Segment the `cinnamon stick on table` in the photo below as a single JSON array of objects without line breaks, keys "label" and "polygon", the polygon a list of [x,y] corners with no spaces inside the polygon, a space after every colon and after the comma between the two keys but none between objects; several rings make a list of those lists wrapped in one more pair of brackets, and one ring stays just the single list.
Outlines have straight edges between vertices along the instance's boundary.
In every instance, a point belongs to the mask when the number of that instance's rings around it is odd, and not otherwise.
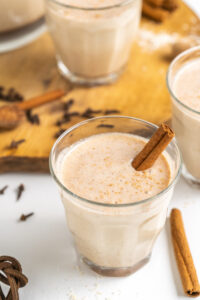
[{"label": "cinnamon stick on table", "polygon": [[144,0],[144,2],[146,2],[151,5],[152,5],[152,8],[159,7],[163,9],[168,10],[171,12],[175,10],[176,9],[178,5],[177,4],[177,0]]},{"label": "cinnamon stick on table", "polygon": [[151,167],[157,159],[161,153],[162,153],[173,138],[174,137],[174,133],[170,128],[170,127],[163,123],[153,135],[146,145],[144,147],[140,153],[135,157],[132,163],[132,166],[138,171],[142,171],[147,169]]},{"label": "cinnamon stick on table", "polygon": [[160,7],[154,7],[147,2],[143,1],[142,12],[144,16],[149,17],[149,18],[155,20],[153,21],[161,22],[165,20],[169,15],[169,11],[164,9]]},{"label": "cinnamon stick on table", "polygon": [[158,7],[162,7],[163,3],[164,0],[144,0],[145,2],[149,2],[148,3],[153,5],[154,6]]},{"label": "cinnamon stick on table", "polygon": [[176,259],[181,278],[184,291],[187,295],[192,297],[196,297],[200,295],[200,287],[196,271],[192,257],[187,239],[184,228],[182,217],[180,210],[176,209],[172,209],[170,217],[171,231],[173,245]]}]

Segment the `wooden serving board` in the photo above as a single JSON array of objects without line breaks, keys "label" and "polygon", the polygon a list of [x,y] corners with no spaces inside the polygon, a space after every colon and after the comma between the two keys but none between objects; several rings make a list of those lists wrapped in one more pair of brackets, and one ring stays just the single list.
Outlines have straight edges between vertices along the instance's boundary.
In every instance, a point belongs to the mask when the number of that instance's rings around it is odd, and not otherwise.
[{"label": "wooden serving board", "polygon": [[[170,99],[167,90],[165,81],[166,73],[171,58],[179,48],[188,47],[199,42],[198,35],[200,36],[200,24],[198,18],[184,3],[180,2],[179,8],[163,24],[157,24],[146,19],[142,19],[139,35],[136,43],[134,44],[127,68],[123,74],[117,82],[111,85],[92,88],[80,88],[72,86],[69,82],[62,78],[57,69],[55,58],[55,53],[52,42],[48,33],[45,34],[33,43],[21,49],[0,56],[0,85],[8,88],[13,87],[22,94],[27,99],[49,90],[61,87],[65,89],[67,94],[63,99],[37,109],[33,112],[39,113],[41,125],[31,125],[25,119],[19,127],[11,131],[0,131],[0,172],[17,171],[46,172],[49,170],[48,165],[48,157],[52,146],[55,140],[54,134],[59,130],[55,123],[62,116],[62,102],[72,98],[76,101],[70,111],[78,111],[82,112],[89,107],[93,109],[116,109],[120,111],[120,114],[142,118],[157,124],[170,118]],[[17,148],[12,150],[6,149],[12,140],[19,140],[23,139],[27,140]],[[84,119],[80,117],[74,117],[71,121],[61,128],[66,128]],[[0,100],[0,105],[5,104]]]}]

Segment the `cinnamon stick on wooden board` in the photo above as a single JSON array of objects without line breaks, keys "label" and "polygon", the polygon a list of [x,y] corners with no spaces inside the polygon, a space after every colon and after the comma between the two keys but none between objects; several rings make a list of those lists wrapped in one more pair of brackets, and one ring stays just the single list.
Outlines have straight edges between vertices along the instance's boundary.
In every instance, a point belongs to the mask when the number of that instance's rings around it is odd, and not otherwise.
[{"label": "cinnamon stick on wooden board", "polygon": [[157,130],[153,135],[146,145],[144,147],[141,152],[139,152],[132,162],[132,166],[138,171],[143,171],[153,166],[154,163],[162,152],[163,152],[174,136],[174,133],[170,127],[163,123]]},{"label": "cinnamon stick on wooden board", "polygon": [[164,21],[178,6],[177,4],[177,0],[143,0],[143,5],[142,9],[143,15],[155,21],[160,22]]},{"label": "cinnamon stick on wooden board", "polygon": [[178,5],[177,2],[177,0],[145,0],[143,1],[148,3],[154,7],[159,7],[167,10],[172,11],[176,9]]},{"label": "cinnamon stick on wooden board", "polygon": [[162,7],[164,0],[144,0],[144,2],[147,2],[152,5],[158,7]]},{"label": "cinnamon stick on wooden board", "polygon": [[177,0],[164,0],[163,3],[162,7],[167,10],[171,12],[173,12],[177,7],[178,9],[178,5]]},{"label": "cinnamon stick on wooden board", "polygon": [[170,14],[169,11],[159,7],[155,7],[151,6],[148,2],[144,1],[143,2],[142,11],[143,15],[155,21],[160,22],[164,21],[169,15]]},{"label": "cinnamon stick on wooden board", "polygon": [[184,290],[185,294],[191,297],[198,297],[200,294],[200,287],[196,271],[192,257],[187,239],[184,228],[182,217],[180,210],[176,209],[172,209],[170,217],[171,232],[173,245],[176,259]]}]

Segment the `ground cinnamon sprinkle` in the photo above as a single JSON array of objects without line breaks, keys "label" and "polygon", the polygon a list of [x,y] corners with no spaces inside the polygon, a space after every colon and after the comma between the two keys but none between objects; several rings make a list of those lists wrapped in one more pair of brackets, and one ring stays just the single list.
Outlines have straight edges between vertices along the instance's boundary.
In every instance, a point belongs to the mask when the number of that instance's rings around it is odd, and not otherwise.
[{"label": "ground cinnamon sprinkle", "polygon": [[172,209],[170,217],[171,231],[172,240],[176,259],[181,278],[183,287],[185,292],[187,296],[194,297],[198,297],[200,294],[200,287],[196,271],[192,257],[187,239],[184,228],[182,217],[180,210],[176,209]]}]

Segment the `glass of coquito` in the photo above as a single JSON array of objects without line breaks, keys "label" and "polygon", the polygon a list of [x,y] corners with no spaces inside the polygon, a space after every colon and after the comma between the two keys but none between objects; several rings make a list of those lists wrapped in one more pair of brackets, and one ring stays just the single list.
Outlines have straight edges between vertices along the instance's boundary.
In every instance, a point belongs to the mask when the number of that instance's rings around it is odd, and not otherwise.
[{"label": "glass of coquito", "polygon": [[172,125],[176,135],[177,142],[180,148],[183,159],[183,176],[190,182],[200,187],[200,46],[198,46],[185,51],[176,57],[172,62],[169,68],[167,76],[167,84],[169,92],[171,96],[172,108]]},{"label": "glass of coquito", "polygon": [[136,271],[149,261],[154,243],[166,221],[167,209],[173,193],[174,187],[180,172],[181,161],[179,150],[174,139],[155,162],[152,167],[144,171],[137,171],[132,165],[133,158],[138,154],[156,130],[157,126],[139,119],[128,117],[111,116],[109,117],[99,117],[82,122],[65,131],[53,146],[50,157],[50,167],[51,173],[58,186],[65,209],[69,230],[71,231],[78,255],[89,267],[101,275],[110,276],[126,276]]},{"label": "glass of coquito", "polygon": [[53,39],[56,50],[56,55],[59,69],[63,75],[73,82],[86,85],[105,84],[114,81],[122,72],[127,62],[134,39],[136,36],[141,13],[141,0],[88,0],[84,1],[80,0],[46,0],[46,18],[49,29]]}]

